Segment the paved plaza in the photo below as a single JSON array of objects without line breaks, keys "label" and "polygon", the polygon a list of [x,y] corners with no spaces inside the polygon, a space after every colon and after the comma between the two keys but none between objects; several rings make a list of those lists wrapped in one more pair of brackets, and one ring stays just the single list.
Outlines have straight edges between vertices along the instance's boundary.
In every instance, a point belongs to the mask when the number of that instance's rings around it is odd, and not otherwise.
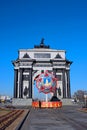
[{"label": "paved plaza", "polygon": [[63,106],[62,108],[54,109],[47,109],[49,108],[43,109],[38,109],[40,108],[36,109],[32,108],[30,112],[21,129],[22,130],[87,130],[87,113],[79,111],[79,107],[77,106]]}]

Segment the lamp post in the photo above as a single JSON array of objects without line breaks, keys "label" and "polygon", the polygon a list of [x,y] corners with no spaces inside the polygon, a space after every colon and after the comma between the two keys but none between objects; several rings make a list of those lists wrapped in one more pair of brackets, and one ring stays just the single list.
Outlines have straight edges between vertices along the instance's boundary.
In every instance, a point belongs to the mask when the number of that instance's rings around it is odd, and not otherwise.
[{"label": "lamp post", "polygon": [[85,107],[87,107],[87,95],[84,95],[85,103]]}]

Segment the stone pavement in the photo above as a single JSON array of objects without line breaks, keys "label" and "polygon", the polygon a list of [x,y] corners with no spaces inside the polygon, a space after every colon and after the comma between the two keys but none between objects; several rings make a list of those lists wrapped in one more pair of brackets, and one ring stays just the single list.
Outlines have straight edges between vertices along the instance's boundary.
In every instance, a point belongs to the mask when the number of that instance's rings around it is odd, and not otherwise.
[{"label": "stone pavement", "polygon": [[34,109],[32,108],[24,124],[21,129],[22,130],[87,130],[87,114],[82,112],[78,111],[78,107],[77,106],[73,107],[75,106],[64,106],[63,108],[53,109]]}]

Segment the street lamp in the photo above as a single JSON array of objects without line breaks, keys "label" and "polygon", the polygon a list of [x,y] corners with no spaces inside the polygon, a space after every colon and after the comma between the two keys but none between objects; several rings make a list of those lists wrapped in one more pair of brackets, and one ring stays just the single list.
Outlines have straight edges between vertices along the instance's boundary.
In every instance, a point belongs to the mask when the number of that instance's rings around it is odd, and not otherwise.
[{"label": "street lamp", "polygon": [[84,94],[85,103],[85,107],[87,107],[87,94]]}]

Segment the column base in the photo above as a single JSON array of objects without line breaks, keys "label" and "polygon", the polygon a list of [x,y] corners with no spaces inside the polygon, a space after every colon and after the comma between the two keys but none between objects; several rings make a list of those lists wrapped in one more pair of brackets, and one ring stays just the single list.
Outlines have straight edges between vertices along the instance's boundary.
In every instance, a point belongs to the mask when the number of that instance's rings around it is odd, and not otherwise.
[{"label": "column base", "polygon": [[17,98],[13,98],[12,101],[12,105],[15,106],[32,106],[32,98],[27,99]]},{"label": "column base", "polygon": [[71,98],[64,98],[62,99],[61,99],[63,106],[66,105],[73,105],[72,100]]}]

